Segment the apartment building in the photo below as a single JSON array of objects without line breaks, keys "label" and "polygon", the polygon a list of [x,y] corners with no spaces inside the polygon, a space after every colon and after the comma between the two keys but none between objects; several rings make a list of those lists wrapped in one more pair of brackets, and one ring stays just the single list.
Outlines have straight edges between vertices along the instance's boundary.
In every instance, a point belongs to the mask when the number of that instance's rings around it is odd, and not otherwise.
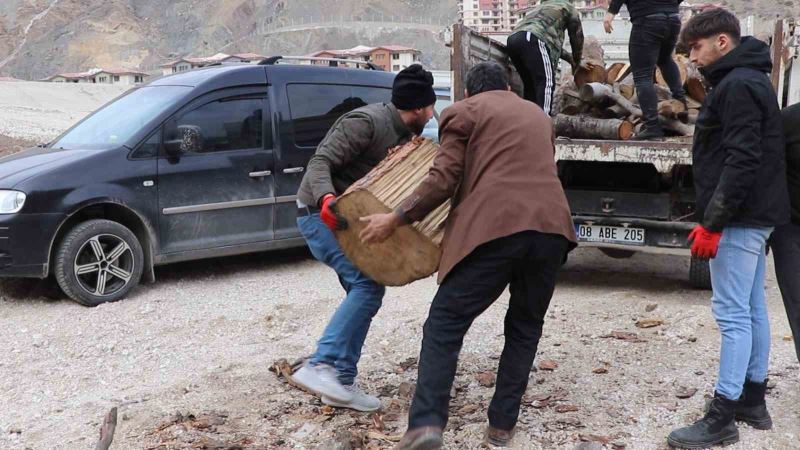
[{"label": "apartment building", "polygon": [[[420,51],[413,48],[396,45],[383,45],[378,47],[358,46],[349,49],[339,50],[324,50],[313,53],[307,56],[313,57],[354,60],[367,62],[371,62],[385,71],[398,72],[419,61]],[[314,61],[314,64],[323,65],[329,65],[331,62],[323,61]],[[336,63],[341,66],[347,66],[348,62]]]},{"label": "apartment building", "polygon": [[[506,34],[515,27],[518,21],[522,19],[529,9],[539,4],[541,0],[460,0],[459,5],[459,16],[462,23],[480,32],[488,34]],[[573,5],[580,10],[600,8],[607,8],[609,0],[573,0]]]}]

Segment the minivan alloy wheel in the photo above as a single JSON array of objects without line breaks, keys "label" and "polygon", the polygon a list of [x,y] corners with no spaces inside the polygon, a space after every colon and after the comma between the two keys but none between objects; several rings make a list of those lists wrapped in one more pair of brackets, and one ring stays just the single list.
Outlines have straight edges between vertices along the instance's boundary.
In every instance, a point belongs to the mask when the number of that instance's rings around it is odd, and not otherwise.
[{"label": "minivan alloy wheel", "polygon": [[78,251],[74,263],[74,270],[80,286],[87,292],[93,295],[103,297],[112,295],[125,287],[131,280],[135,266],[135,262],[132,250],[128,244],[120,237],[110,234],[102,234],[93,237],[86,241]]},{"label": "minivan alloy wheel", "polygon": [[53,271],[57,282],[66,295],[84,306],[97,306],[101,304],[120,300],[129,294],[131,290],[137,286],[141,278],[145,262],[142,244],[134,233],[121,223],[105,219],[91,219],[74,226],[65,233],[54,256]]}]

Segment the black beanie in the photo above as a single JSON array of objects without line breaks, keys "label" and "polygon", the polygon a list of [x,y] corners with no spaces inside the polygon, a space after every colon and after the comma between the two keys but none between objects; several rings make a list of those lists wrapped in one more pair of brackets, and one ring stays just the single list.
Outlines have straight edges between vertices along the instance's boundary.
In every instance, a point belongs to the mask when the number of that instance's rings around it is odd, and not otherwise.
[{"label": "black beanie", "polygon": [[398,73],[394,80],[392,91],[392,102],[399,110],[411,110],[430,106],[436,102],[436,95],[433,89],[433,76],[431,72],[424,70],[420,64],[414,64],[403,70]]}]

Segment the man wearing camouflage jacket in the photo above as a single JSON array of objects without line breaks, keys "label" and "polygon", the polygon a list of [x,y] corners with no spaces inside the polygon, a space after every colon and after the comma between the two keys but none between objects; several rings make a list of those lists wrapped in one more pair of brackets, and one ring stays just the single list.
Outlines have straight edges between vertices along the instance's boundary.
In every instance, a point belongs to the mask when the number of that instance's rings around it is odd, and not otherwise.
[{"label": "man wearing camouflage jacket", "polygon": [[[573,74],[580,65],[584,40],[580,16],[570,0],[543,0],[540,4],[529,11],[517,25],[507,41],[507,51],[524,84],[524,98],[539,105],[547,115],[552,114],[553,97],[559,60],[563,59],[572,65]],[[572,53],[563,51],[565,29],[568,32]]]}]

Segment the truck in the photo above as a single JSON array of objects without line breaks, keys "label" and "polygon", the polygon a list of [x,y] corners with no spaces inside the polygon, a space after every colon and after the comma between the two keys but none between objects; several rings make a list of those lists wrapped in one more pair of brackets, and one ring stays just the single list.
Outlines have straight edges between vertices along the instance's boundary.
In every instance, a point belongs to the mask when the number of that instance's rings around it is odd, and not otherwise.
[{"label": "truck", "polygon": [[[690,139],[678,138],[661,141],[623,141],[556,138],[555,155],[559,175],[571,208],[576,231],[581,247],[595,247],[611,258],[628,258],[637,253],[686,256],[690,258],[688,279],[692,286],[701,289],[711,289],[709,261],[692,257],[689,250],[688,235],[697,224],[695,209],[695,195],[692,177],[692,143]],[[480,62],[493,61],[508,69],[512,91],[522,93],[522,83],[507,55],[503,44],[459,23],[450,29],[451,62],[453,95],[455,101],[463,99],[466,74],[469,69]],[[777,61],[771,79],[784,106],[800,101],[800,64],[791,64],[797,57],[798,34],[792,22],[781,20],[774,23],[773,46],[773,60]]]}]

